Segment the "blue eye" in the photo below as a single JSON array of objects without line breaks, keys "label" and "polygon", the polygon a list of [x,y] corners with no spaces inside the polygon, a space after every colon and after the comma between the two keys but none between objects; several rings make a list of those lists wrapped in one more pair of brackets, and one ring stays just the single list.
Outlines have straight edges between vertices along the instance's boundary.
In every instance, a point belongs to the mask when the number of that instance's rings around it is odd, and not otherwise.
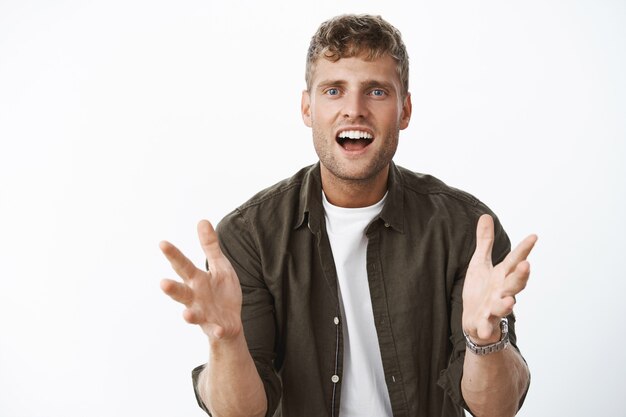
[{"label": "blue eye", "polygon": [[339,94],[339,90],[336,88],[331,88],[326,91],[326,94],[331,96],[335,96]]},{"label": "blue eye", "polygon": [[375,89],[370,93],[374,96],[378,97],[382,97],[387,93],[381,89]]}]

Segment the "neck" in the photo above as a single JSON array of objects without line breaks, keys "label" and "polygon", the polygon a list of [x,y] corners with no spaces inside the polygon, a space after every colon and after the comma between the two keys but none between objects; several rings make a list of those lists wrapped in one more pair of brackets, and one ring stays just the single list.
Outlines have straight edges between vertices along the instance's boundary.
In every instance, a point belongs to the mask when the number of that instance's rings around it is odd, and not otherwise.
[{"label": "neck", "polygon": [[381,200],[387,191],[387,182],[389,174],[389,166],[385,167],[380,173],[371,178],[359,180],[350,179],[348,180],[339,178],[334,176],[321,165],[321,171],[322,187],[328,201],[332,204],[339,207],[352,208],[367,207],[375,204]]}]

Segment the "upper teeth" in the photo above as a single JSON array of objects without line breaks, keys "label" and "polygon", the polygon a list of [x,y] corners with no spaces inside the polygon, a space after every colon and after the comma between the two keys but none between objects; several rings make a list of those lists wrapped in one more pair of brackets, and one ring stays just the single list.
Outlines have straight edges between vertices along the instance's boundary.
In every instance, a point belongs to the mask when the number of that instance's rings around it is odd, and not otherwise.
[{"label": "upper teeth", "polygon": [[372,139],[373,137],[370,133],[363,131],[352,130],[350,131],[344,131],[339,134],[339,138],[360,139]]}]

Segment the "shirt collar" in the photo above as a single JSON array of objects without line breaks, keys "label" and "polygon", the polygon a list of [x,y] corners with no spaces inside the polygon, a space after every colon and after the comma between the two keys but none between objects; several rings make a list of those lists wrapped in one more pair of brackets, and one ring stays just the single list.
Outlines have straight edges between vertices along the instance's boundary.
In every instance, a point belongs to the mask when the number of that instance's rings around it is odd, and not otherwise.
[{"label": "shirt collar", "polygon": [[387,227],[387,225],[402,233],[404,228],[404,191],[402,174],[393,161],[390,164],[388,183],[388,194],[383,208],[381,212],[380,217]]},{"label": "shirt collar", "polygon": [[295,228],[299,228],[305,223],[314,234],[320,231],[320,222],[323,217],[323,208],[321,196],[322,187],[321,182],[320,163],[318,162],[310,167],[305,173],[302,182],[299,199],[299,207],[298,220]]},{"label": "shirt collar", "polygon": [[[320,163],[318,162],[306,171],[302,181],[302,186],[300,192],[298,213],[296,229],[306,224],[312,232],[317,234],[320,230],[320,224],[324,220],[324,216],[321,192],[322,188],[321,184]],[[388,194],[383,208],[379,216],[386,226],[392,227],[399,232],[403,232],[404,222],[404,190],[402,186],[403,181],[401,172],[392,160],[390,164],[388,183]]]}]

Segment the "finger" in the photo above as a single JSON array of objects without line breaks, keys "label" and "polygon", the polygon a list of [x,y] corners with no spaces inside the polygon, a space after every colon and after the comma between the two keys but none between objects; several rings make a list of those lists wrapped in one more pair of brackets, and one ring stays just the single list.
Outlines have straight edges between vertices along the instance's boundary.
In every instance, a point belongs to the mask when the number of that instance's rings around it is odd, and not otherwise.
[{"label": "finger", "polygon": [[182,283],[167,279],[163,279],[160,284],[162,291],[176,301],[185,305],[189,305],[193,299],[193,293],[191,289],[186,285]]},{"label": "finger", "polygon": [[191,309],[188,308],[183,311],[183,316],[184,320],[191,324],[200,324],[201,322],[201,317]]},{"label": "finger", "polygon": [[219,339],[223,337],[225,333],[225,329],[221,326],[213,324],[207,324],[204,319],[204,316],[191,309],[187,309],[183,311],[183,317],[186,322],[193,324],[199,325],[203,327],[203,331],[208,335],[212,335],[216,338]]},{"label": "finger", "polygon": [[494,240],[494,225],[493,218],[487,214],[483,214],[478,221],[476,232],[476,248],[472,257],[471,262],[491,262],[491,256]]},{"label": "finger", "polygon": [[221,339],[225,334],[225,330],[223,327],[219,326],[215,326],[215,327],[213,330],[213,334],[216,339]]},{"label": "finger", "polygon": [[479,339],[486,340],[490,339],[492,336],[494,331],[494,327],[491,321],[489,320],[482,320],[482,321],[478,323],[478,325],[476,329],[476,333]]},{"label": "finger", "polygon": [[528,236],[521,242],[517,246],[514,250],[510,252],[502,262],[503,269],[507,275],[514,271],[519,263],[526,260],[538,239],[537,235],[532,234]]},{"label": "finger", "polygon": [[183,317],[185,321],[191,324],[195,324],[202,325],[206,324],[206,322],[204,314],[196,309],[188,308],[183,311]]},{"label": "finger", "polygon": [[492,304],[492,310],[491,312],[492,316],[500,318],[505,317],[512,313],[514,306],[516,301],[514,296],[505,296],[496,302]]},{"label": "finger", "polygon": [[214,261],[223,257],[223,254],[220,248],[217,234],[210,222],[206,220],[201,220],[198,224],[197,228],[199,240],[206,257],[209,270],[213,269]]},{"label": "finger", "polygon": [[162,241],[159,245],[160,249],[169,261],[175,272],[185,281],[192,278],[198,270],[188,258],[173,245],[166,241]]},{"label": "finger", "polygon": [[525,260],[519,263],[518,263],[514,271],[505,277],[504,284],[503,296],[514,296],[519,293],[526,287],[530,274],[530,265],[528,261]]}]

